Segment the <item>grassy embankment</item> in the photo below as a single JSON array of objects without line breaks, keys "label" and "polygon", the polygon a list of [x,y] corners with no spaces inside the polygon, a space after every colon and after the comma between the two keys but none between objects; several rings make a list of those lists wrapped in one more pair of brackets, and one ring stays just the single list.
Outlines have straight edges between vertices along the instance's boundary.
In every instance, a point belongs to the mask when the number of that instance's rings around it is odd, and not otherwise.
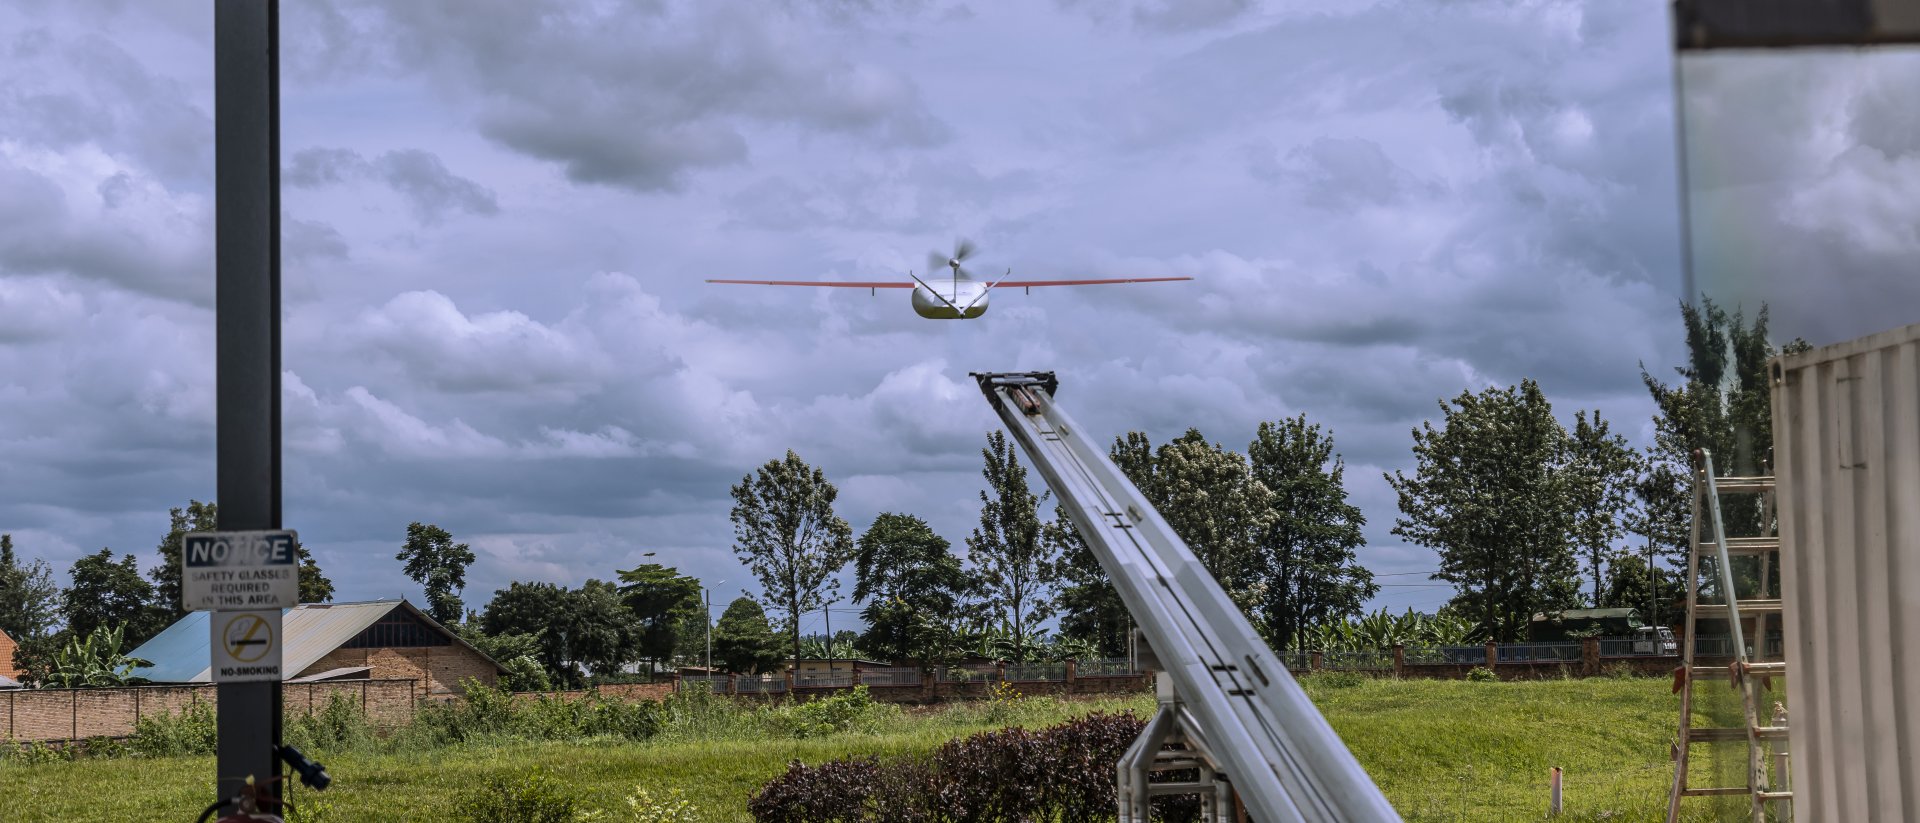
[{"label": "grassy embankment", "polygon": [[[1661,820],[1671,768],[1667,757],[1677,704],[1663,679],[1598,679],[1519,683],[1360,680],[1336,677],[1307,678],[1309,693],[1408,821],[1507,821],[1543,818],[1549,766],[1565,768],[1566,821]],[[712,821],[745,821],[744,800],[792,758],[813,763],[853,754],[887,755],[928,751],[946,739],[1007,724],[1042,725],[1098,709],[1150,711],[1151,700],[1141,698],[1072,703],[1029,699],[1007,707],[959,706],[925,712],[891,713],[865,730],[807,739],[779,739],[752,722],[678,723],[647,743],[616,741],[469,744],[396,753],[375,745],[318,754],[336,780],[317,809],[327,821],[440,819],[457,798],[490,775],[519,774],[537,765],[575,789],[590,807],[613,808],[637,785],[657,794],[677,787]],[[191,820],[210,796],[211,757],[202,756],[36,763],[0,759],[0,821],[77,821]],[[1693,806],[1692,820],[1708,819],[1705,806]],[[317,796],[296,786],[295,802]]]}]

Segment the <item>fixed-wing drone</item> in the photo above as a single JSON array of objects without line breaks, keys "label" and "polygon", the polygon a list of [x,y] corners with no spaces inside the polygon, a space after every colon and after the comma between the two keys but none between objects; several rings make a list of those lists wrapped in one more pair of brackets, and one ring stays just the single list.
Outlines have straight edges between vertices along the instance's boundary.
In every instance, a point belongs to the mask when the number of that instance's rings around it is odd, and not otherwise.
[{"label": "fixed-wing drone", "polygon": [[897,289],[910,288],[912,307],[919,316],[932,319],[972,319],[983,315],[988,308],[990,291],[999,288],[1021,288],[1158,282],[1192,280],[1188,277],[1044,280],[1010,280],[1010,271],[999,280],[988,282],[975,279],[961,264],[977,250],[972,243],[961,239],[950,257],[934,253],[930,255],[930,269],[948,268],[952,276],[929,282],[909,272],[910,281],[793,281],[710,279],[708,283],[751,285],[868,288],[872,294],[881,288]]}]

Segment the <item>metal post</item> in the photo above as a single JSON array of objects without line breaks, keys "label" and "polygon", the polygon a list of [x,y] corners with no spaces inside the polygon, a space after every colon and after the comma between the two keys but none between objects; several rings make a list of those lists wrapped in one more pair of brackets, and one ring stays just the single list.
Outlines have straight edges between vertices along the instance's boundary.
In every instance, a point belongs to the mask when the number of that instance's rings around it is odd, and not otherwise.
[{"label": "metal post", "polygon": [[712,673],[712,661],[711,657],[712,647],[712,622],[710,589],[704,589],[706,601],[706,649],[706,674],[709,679],[709,686]]},{"label": "metal post", "polygon": [[[281,528],[280,326],[278,0],[216,0],[214,22],[216,181],[216,320],[217,495],[222,530],[268,530]],[[273,748],[281,742],[281,686],[278,682],[218,684],[217,785],[220,798],[237,795],[249,777],[268,785],[273,798],[281,796],[278,761]]]},{"label": "metal post", "polygon": [[829,683],[835,671],[833,655],[833,635],[831,630],[830,613],[830,603],[823,605],[823,615],[825,623],[826,639],[826,649],[828,656],[829,670]]}]

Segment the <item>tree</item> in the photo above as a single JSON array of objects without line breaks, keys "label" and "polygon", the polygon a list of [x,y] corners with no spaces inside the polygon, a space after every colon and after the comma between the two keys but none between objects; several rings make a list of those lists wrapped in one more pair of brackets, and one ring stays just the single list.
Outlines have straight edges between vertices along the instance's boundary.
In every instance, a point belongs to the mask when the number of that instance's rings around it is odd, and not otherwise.
[{"label": "tree", "polygon": [[531,652],[548,671],[557,675],[565,671],[569,657],[562,634],[569,599],[567,590],[555,584],[539,582],[529,583],[514,581],[508,588],[496,591],[480,617],[481,628],[488,636],[499,638],[515,636],[528,638],[535,649]]},{"label": "tree", "polygon": [[1047,496],[1030,493],[1025,473],[1003,432],[995,431],[988,434],[988,447],[981,452],[985,462],[983,472],[988,488],[979,494],[982,505],[980,524],[967,539],[969,558],[977,570],[986,607],[1016,640],[1015,658],[1023,658],[1031,624],[1051,616],[1057,582],[1056,555],[1057,547],[1043,540],[1036,508]]},{"label": "tree", "polygon": [[48,680],[62,688],[105,688],[141,684],[149,681],[132,674],[133,669],[152,666],[153,662],[126,654],[123,645],[123,625],[111,627],[96,626],[83,636],[73,636],[68,643],[55,653]]},{"label": "tree", "polygon": [[1653,566],[1653,579],[1649,579],[1648,567],[1644,557],[1626,553],[1615,558],[1608,568],[1607,591],[1611,593],[1614,606],[1636,608],[1645,620],[1654,625],[1669,624],[1683,613],[1685,595],[1684,573]]},{"label": "tree", "polygon": [[1059,571],[1062,581],[1058,601],[1061,617],[1059,626],[1060,636],[1089,644],[1103,657],[1115,658],[1127,655],[1131,617],[1106,571],[1063,510],[1056,506],[1054,519],[1046,525],[1045,538],[1054,545],[1060,558]]},{"label": "tree", "polygon": [[758,579],[767,598],[784,612],[794,657],[799,655],[800,616],[821,607],[839,590],[836,576],[855,551],[851,527],[832,510],[838,492],[819,469],[808,466],[790,449],[783,460],[771,460],[730,490],[735,503],[730,512],[735,534],[734,553]]},{"label": "tree", "polygon": [[1333,438],[1317,424],[1307,424],[1304,414],[1277,422],[1261,422],[1248,449],[1251,479],[1268,491],[1267,518],[1257,536],[1258,564],[1265,579],[1263,595],[1256,604],[1256,623],[1271,644],[1284,647],[1299,634],[1324,623],[1360,615],[1362,604],[1380,590],[1371,573],[1357,562],[1357,548],[1365,543],[1361,510],[1346,501],[1343,458],[1334,452]]},{"label": "tree", "polygon": [[1614,602],[1605,586],[1605,567],[1619,553],[1614,543],[1624,535],[1638,463],[1637,455],[1623,437],[1609,433],[1609,425],[1595,409],[1590,420],[1585,410],[1577,411],[1575,427],[1569,442],[1568,493],[1573,516],[1572,534],[1575,548],[1587,562],[1593,586],[1590,605],[1603,609]]},{"label": "tree", "polygon": [[1163,499],[1156,504],[1163,517],[1244,612],[1263,599],[1267,580],[1259,561],[1256,540],[1267,529],[1272,492],[1250,476],[1245,457],[1218,444],[1209,444],[1198,429],[1189,429],[1184,435],[1157,449],[1154,458],[1154,482]]},{"label": "tree", "polygon": [[[1750,325],[1738,307],[1732,315],[1703,295],[1699,305],[1680,304],[1688,363],[1674,368],[1682,382],[1669,386],[1641,367],[1642,379],[1658,408],[1654,444],[1637,490],[1644,506],[1636,532],[1653,540],[1657,547],[1678,546],[1666,559],[1683,564],[1689,525],[1693,449],[1707,449],[1712,453],[1717,475],[1770,474],[1773,466],[1769,386],[1767,362],[1776,352],[1768,342],[1768,307],[1763,303]],[[1771,533],[1774,523],[1762,521],[1766,514],[1756,495],[1731,495],[1721,500],[1724,522],[1730,535],[1759,535]],[[1758,557],[1734,558],[1735,578],[1747,581],[1757,580]],[[1797,338],[1781,348],[1786,354],[1810,349],[1810,345]]]},{"label": "tree", "polygon": [[1417,467],[1413,478],[1397,471],[1385,477],[1397,493],[1400,513],[1392,533],[1439,552],[1440,570],[1433,578],[1453,583],[1457,590],[1453,603],[1482,620],[1482,629],[1497,642],[1517,640],[1534,612],[1568,608],[1578,604],[1578,568],[1570,537],[1574,522],[1567,491],[1568,438],[1535,381],[1528,379],[1518,387],[1490,388],[1477,395],[1465,391],[1450,403],[1439,403],[1446,420],[1439,430],[1429,421],[1412,431]]},{"label": "tree", "polygon": [[21,643],[49,635],[60,617],[60,589],[53,579],[50,567],[45,560],[37,559],[30,563],[22,563],[16,555],[10,534],[0,534],[0,630]]},{"label": "tree", "polygon": [[564,602],[560,631],[568,662],[580,664],[593,673],[602,674],[616,671],[636,657],[640,635],[639,628],[633,614],[624,603],[621,591],[613,582],[590,579],[579,589],[568,592]]},{"label": "tree", "polygon": [[657,564],[644,564],[633,569],[619,572],[623,601],[633,616],[637,628],[636,653],[654,665],[672,657],[681,643],[681,634],[689,616],[704,613],[699,579],[679,574],[676,569]]},{"label": "tree", "polygon": [[[170,622],[184,616],[181,575],[182,538],[187,533],[217,531],[217,503],[190,500],[186,508],[170,508],[170,528],[157,547],[161,562],[149,570],[155,589],[155,604]],[[295,550],[300,563],[299,578],[299,601],[303,603],[331,602],[334,587],[308,549],[296,541]]]},{"label": "tree", "polygon": [[946,636],[952,632],[970,582],[958,558],[950,552],[950,542],[936,534],[924,520],[907,514],[880,513],[859,540],[854,558],[855,574],[854,602],[866,604],[860,615],[868,627],[857,638],[857,646],[866,654],[882,660],[895,661],[915,660],[926,666],[937,663],[954,644]]},{"label": "tree", "polygon": [[740,597],[731,603],[723,613],[714,628],[713,652],[716,665],[730,672],[756,674],[780,670],[783,660],[781,645],[759,604],[749,597]]},{"label": "tree", "polygon": [[165,613],[153,607],[153,587],[140,573],[132,554],[123,555],[118,562],[114,561],[111,550],[104,548],[97,553],[83,556],[74,563],[70,571],[73,583],[63,594],[63,609],[70,637],[87,638],[99,627],[121,627],[128,643],[137,645],[165,627]]},{"label": "tree", "polygon": [[466,570],[477,558],[466,543],[454,543],[451,534],[437,526],[413,522],[408,526],[406,542],[395,558],[405,562],[404,573],[424,587],[430,616],[444,625],[456,625],[465,610],[460,595],[464,588]]}]

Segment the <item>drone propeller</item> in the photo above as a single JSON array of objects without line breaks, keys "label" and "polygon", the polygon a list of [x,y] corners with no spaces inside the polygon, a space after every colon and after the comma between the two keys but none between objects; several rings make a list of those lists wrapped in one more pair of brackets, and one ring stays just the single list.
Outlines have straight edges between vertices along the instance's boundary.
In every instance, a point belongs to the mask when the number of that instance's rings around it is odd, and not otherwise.
[{"label": "drone propeller", "polygon": [[[955,243],[954,250],[951,255],[943,255],[937,251],[929,252],[929,261],[931,270],[946,269],[950,271],[954,270],[959,263],[963,263],[977,251],[977,247],[969,240],[965,238],[958,238]],[[959,275],[970,279],[971,275],[963,268],[959,268]]]}]

